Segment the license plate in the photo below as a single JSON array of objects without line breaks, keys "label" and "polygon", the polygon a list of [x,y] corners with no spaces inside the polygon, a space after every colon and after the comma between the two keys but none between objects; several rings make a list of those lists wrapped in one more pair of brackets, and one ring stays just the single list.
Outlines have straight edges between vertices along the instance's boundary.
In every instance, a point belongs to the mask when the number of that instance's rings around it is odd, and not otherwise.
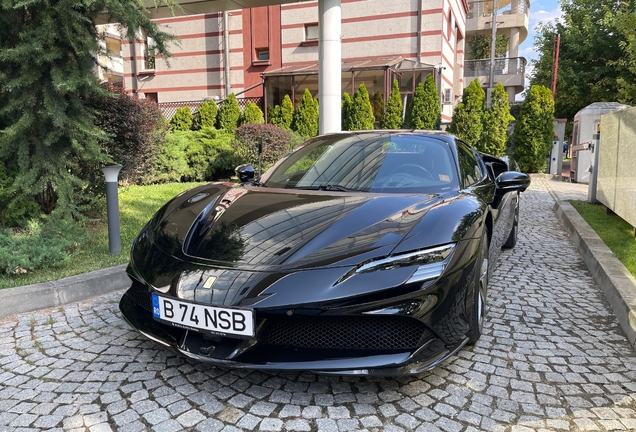
[{"label": "license plate", "polygon": [[152,294],[153,316],[157,319],[168,322],[175,326],[189,329],[217,334],[247,337],[254,336],[254,325],[253,310],[221,308],[187,302]]}]

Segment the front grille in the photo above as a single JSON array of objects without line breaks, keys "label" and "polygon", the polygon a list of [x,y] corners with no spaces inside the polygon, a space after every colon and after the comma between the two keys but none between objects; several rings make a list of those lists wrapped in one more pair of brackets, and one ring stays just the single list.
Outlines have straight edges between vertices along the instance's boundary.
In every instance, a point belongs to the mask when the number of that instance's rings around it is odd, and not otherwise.
[{"label": "front grille", "polygon": [[125,295],[129,296],[134,303],[149,312],[152,312],[152,303],[151,294],[146,287],[142,285],[137,282],[133,282],[133,285],[126,291]]},{"label": "front grille", "polygon": [[380,350],[414,349],[433,336],[424,324],[412,318],[395,316],[320,316],[318,317],[292,317],[274,322],[269,330],[265,343],[271,345],[302,348]]}]

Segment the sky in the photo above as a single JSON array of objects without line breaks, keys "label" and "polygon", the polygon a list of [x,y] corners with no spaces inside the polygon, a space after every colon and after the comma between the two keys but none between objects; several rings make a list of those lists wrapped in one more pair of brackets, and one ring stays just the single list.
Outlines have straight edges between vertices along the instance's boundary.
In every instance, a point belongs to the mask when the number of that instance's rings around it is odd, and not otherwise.
[{"label": "sky", "polygon": [[[526,58],[527,62],[527,74],[532,72],[531,60],[538,58],[538,55],[534,49],[534,41],[535,29],[537,25],[542,22],[549,22],[562,16],[560,4],[558,0],[530,0],[529,29],[528,37],[526,39],[520,46],[519,55]],[[517,95],[517,100],[523,99],[522,95]]]}]

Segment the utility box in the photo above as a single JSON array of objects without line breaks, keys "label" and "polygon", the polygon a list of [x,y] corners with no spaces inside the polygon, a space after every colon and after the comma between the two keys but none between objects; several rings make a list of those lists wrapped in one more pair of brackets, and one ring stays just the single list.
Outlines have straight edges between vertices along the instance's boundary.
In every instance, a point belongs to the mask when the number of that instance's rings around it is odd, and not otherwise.
[{"label": "utility box", "polygon": [[582,109],[575,115],[574,120],[571,151],[572,157],[570,176],[572,182],[587,184],[590,182],[590,168],[592,164],[592,154],[591,150],[594,137],[598,129],[601,122],[601,115],[630,108],[630,106],[614,102],[596,102]]}]

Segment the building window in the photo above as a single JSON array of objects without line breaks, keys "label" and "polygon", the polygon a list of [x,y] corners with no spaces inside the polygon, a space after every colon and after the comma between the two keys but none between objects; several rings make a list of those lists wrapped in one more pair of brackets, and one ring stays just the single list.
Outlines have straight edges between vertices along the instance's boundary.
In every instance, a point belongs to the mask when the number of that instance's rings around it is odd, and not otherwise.
[{"label": "building window", "polygon": [[270,59],[269,49],[265,48],[266,49],[256,49],[256,60],[259,61],[269,61]]},{"label": "building window", "polygon": [[155,69],[155,54],[156,52],[154,39],[151,37],[147,37],[146,42],[145,57],[144,55],[145,62],[144,69]]},{"label": "building window", "polygon": [[156,103],[158,103],[158,95],[155,91],[154,93],[144,93],[146,101],[147,100]]},{"label": "building window", "polygon": [[452,102],[452,89],[448,88],[445,88],[443,94],[443,103],[446,104],[451,104]]},{"label": "building window", "polygon": [[318,40],[319,36],[319,31],[318,24],[316,23],[311,23],[309,24],[305,24],[305,41],[307,41]]}]

